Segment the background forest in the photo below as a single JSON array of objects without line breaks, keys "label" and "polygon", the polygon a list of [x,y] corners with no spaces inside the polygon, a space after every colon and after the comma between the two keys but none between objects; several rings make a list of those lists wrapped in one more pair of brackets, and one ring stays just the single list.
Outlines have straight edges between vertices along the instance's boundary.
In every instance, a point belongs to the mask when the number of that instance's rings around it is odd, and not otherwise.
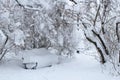
[{"label": "background forest", "polygon": [[[113,73],[115,73],[120,74],[120,42],[120,1],[118,0],[0,0],[0,62],[5,61],[5,57],[6,58],[13,56],[18,56],[20,51],[45,48],[55,55],[67,58],[74,58],[76,53],[79,53],[80,56],[82,53],[90,55],[97,56],[97,61],[100,62],[100,65],[106,66],[106,69],[110,67],[113,71]],[[92,51],[93,50],[92,54],[90,51]]]}]

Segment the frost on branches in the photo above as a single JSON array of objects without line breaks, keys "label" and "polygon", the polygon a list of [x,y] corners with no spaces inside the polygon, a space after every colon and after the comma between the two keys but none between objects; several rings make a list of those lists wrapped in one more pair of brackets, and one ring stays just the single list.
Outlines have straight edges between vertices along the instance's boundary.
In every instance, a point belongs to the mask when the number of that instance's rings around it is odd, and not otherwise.
[{"label": "frost on branches", "polygon": [[120,33],[119,25],[120,27],[120,23],[119,18],[120,20],[119,13],[119,9],[118,11],[119,5],[118,5],[119,3],[120,5],[119,0],[112,1],[114,0],[86,0],[86,2],[78,3],[82,5],[80,7],[84,6],[83,9],[84,10],[78,11],[77,16],[79,22],[80,20],[80,23],[84,32],[84,34],[87,40],[96,47],[96,51],[97,50],[100,57],[100,62],[103,64],[107,62],[113,65],[116,71],[117,70],[119,72],[118,68],[120,63],[120,49],[119,41],[120,43],[119,37],[120,39],[119,31]]},{"label": "frost on branches", "polygon": [[18,51],[24,50],[28,50],[38,48],[46,48],[51,50],[55,50],[54,53],[58,55],[71,56],[73,56],[73,53],[75,49],[76,43],[74,37],[75,39],[74,30],[74,19],[73,19],[67,15],[73,16],[71,10],[67,10],[66,7],[66,3],[65,1],[53,0],[30,0],[32,1],[24,0],[2,0],[4,1],[0,1],[0,30],[4,32],[4,36],[5,34],[7,37],[6,47],[8,48],[8,52],[14,52],[17,54]]}]

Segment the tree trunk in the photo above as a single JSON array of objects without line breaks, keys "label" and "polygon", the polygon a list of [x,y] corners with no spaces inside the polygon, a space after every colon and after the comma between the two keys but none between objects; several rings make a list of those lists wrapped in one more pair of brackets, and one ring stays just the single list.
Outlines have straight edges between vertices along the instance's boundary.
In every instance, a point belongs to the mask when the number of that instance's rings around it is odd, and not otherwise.
[{"label": "tree trunk", "polygon": [[101,43],[106,54],[107,55],[109,55],[109,53],[105,44],[100,35],[98,34],[93,30],[92,29],[93,34],[95,34],[97,36]]},{"label": "tree trunk", "polygon": [[86,36],[86,33],[85,35],[86,39],[91,43],[93,43],[99,53],[100,53],[100,57],[101,61],[99,61],[103,64],[106,62],[102,51],[97,45],[98,44]]}]

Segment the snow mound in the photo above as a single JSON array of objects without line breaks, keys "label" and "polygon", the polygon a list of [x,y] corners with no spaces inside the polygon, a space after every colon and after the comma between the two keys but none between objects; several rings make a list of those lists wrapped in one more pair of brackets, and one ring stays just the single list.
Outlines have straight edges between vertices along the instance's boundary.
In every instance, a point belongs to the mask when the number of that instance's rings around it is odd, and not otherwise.
[{"label": "snow mound", "polygon": [[26,64],[27,68],[33,68],[31,67],[33,63],[33,67],[37,62],[37,68],[40,68],[54,65],[55,64],[59,63],[58,56],[54,54],[51,54],[48,50],[44,48],[39,48],[41,49],[37,49],[27,50],[19,52],[19,54],[21,57],[22,59],[23,57],[23,64]]},{"label": "snow mound", "polygon": [[[15,45],[24,45],[24,38],[25,40],[24,32],[22,30],[18,29],[14,30],[14,31],[11,35],[11,36],[14,41]],[[21,23],[16,23],[17,26],[21,25],[19,24]]]},{"label": "snow mound", "polygon": [[6,37],[3,32],[4,31],[0,30],[0,46],[2,46],[6,39]]}]

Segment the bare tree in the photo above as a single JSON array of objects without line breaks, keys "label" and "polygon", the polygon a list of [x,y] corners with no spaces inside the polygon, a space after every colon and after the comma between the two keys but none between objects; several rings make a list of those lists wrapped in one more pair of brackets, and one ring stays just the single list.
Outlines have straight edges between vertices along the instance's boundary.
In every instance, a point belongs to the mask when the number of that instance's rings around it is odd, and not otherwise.
[{"label": "bare tree", "polygon": [[119,14],[119,10],[116,9],[120,7],[116,4],[119,3],[117,0],[116,1],[108,0],[99,0],[99,2],[98,2],[94,0],[87,0],[87,2],[83,3],[80,4],[84,5],[84,11],[81,11],[81,10],[76,14],[77,16],[77,22],[82,23],[79,25],[83,26],[84,36],[85,34],[86,39],[96,47],[96,49],[98,52],[100,56],[100,62],[104,64],[105,62],[109,62],[113,64],[114,68],[116,68],[115,71],[116,69],[119,73],[118,65],[120,64],[120,50],[119,52],[120,45],[119,40],[120,36],[119,34],[120,30],[119,25],[120,27],[120,21],[119,23],[120,18]]}]

